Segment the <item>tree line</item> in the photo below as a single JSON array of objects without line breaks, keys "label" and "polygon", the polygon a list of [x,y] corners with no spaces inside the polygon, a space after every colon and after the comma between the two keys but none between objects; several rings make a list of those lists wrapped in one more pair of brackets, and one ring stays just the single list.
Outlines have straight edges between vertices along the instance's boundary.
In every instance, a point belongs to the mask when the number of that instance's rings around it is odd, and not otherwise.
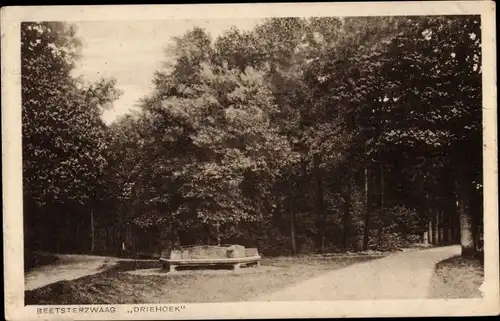
[{"label": "tree line", "polygon": [[334,251],[391,250],[414,243],[450,244],[461,243],[463,255],[470,256],[478,250],[483,212],[482,204],[481,35],[480,16],[407,16],[403,17],[269,18],[249,31],[232,27],[216,38],[197,27],[170,42],[163,65],[154,75],[150,94],[139,101],[139,109],[106,126],[100,116],[121,95],[114,80],[106,79],[90,84],[72,75],[80,47],[74,26],[57,22],[25,23],[21,26],[25,248],[80,252],[156,251],[178,245],[235,243],[258,247],[266,255],[276,255]]}]

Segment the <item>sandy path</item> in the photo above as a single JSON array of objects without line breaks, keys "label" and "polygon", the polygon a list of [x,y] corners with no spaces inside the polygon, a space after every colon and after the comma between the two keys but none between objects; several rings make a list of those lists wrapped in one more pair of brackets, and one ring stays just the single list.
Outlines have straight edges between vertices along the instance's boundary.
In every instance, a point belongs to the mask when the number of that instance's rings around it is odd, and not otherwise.
[{"label": "sandy path", "polygon": [[384,258],[354,265],[327,273],[318,277],[304,281],[274,293],[257,297],[250,301],[286,301],[297,300],[304,301],[327,300],[357,300],[392,299],[418,299],[429,298],[431,286],[433,281],[434,267],[436,263],[453,256],[460,254],[460,246],[448,246],[438,248],[418,251],[397,253]]},{"label": "sandy path", "polygon": [[101,272],[117,264],[120,259],[109,257],[96,256],[86,255],[58,255],[59,260],[51,264],[42,266],[31,270],[25,273],[25,291],[36,289],[50,284],[64,280],[71,280]]}]

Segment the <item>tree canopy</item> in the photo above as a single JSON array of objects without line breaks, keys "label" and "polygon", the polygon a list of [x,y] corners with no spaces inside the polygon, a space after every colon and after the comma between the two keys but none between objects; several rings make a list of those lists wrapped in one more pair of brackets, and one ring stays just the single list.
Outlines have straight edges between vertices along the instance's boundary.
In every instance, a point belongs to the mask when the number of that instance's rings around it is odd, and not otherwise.
[{"label": "tree canopy", "polygon": [[124,226],[156,234],[154,246],[163,247],[165,239],[172,244],[230,242],[256,245],[271,253],[280,254],[310,251],[392,248],[427,239],[435,243],[461,241],[465,255],[475,252],[479,224],[482,220],[481,197],[482,168],[481,85],[481,18],[475,16],[292,18],[270,18],[249,31],[232,27],[214,39],[199,27],[169,42],[162,67],[154,75],[151,94],[140,100],[140,110],[105,126],[100,115],[120,94],[113,79],[86,85],[71,76],[79,45],[72,27],[59,23],[31,23],[22,27],[23,135],[25,193],[38,203],[56,202],[105,203]]}]

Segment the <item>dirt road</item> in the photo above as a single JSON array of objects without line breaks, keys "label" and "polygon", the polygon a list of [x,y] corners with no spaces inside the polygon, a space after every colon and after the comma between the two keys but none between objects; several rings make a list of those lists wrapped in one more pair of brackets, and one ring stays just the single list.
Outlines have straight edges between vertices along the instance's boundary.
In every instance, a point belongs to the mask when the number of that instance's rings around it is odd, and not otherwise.
[{"label": "dirt road", "polygon": [[36,289],[50,284],[64,280],[71,280],[101,272],[117,264],[118,260],[117,258],[99,256],[83,255],[58,255],[59,259],[54,263],[42,266],[29,271],[25,275],[25,291]]},{"label": "dirt road", "polygon": [[460,246],[449,246],[432,249],[417,251],[396,253],[384,258],[354,265],[341,269],[329,272],[318,277],[304,281],[274,293],[257,297],[250,301],[278,301],[353,300],[397,299],[421,299],[429,297],[433,279],[435,263],[460,254]]}]

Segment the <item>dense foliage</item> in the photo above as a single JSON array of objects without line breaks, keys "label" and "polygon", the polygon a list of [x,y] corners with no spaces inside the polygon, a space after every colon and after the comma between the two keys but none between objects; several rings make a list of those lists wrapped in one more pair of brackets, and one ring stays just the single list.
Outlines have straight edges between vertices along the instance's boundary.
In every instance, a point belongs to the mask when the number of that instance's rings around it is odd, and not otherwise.
[{"label": "dense foliage", "polygon": [[157,251],[167,246],[203,243],[238,243],[255,246],[272,255],[313,251],[392,249],[412,243],[428,241],[435,244],[462,242],[464,256],[476,251],[477,232],[482,220],[481,41],[480,17],[472,16],[440,16],[432,17],[318,18],[279,18],[267,20],[248,32],[233,27],[215,39],[198,27],[171,42],[163,67],[154,75],[152,94],[142,99],[140,111],[117,120],[111,126],[103,126],[99,113],[118,95],[112,80],[84,86],[70,75],[78,44],[72,28],[56,23],[23,25],[23,109],[25,194],[44,211],[55,201],[71,208],[98,208],[101,222],[137,234],[133,243],[120,232],[113,240],[137,251]]},{"label": "dense foliage", "polygon": [[[63,238],[73,232],[63,226],[73,215],[79,220],[78,209],[95,203],[104,198],[105,182],[104,173],[108,167],[107,154],[107,130],[101,118],[102,110],[120,94],[114,87],[114,80],[103,80],[94,84],[86,84],[80,79],[76,79],[71,75],[80,45],[76,38],[74,28],[59,22],[48,23],[23,23],[21,30],[21,44],[23,140],[23,185],[26,202],[25,233],[28,242],[43,243],[59,248],[58,234]],[[46,233],[55,227],[55,233]]]}]

